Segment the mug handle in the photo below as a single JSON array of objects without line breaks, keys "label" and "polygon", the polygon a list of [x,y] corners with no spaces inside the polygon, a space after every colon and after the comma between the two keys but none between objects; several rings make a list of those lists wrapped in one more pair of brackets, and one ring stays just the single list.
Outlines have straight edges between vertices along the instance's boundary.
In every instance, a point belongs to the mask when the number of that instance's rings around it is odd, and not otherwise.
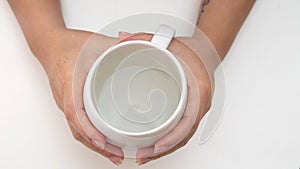
[{"label": "mug handle", "polygon": [[168,47],[171,41],[174,36],[176,31],[171,27],[167,25],[163,24],[159,26],[159,27],[155,33],[151,41],[153,43],[160,46],[161,47],[165,49]]}]

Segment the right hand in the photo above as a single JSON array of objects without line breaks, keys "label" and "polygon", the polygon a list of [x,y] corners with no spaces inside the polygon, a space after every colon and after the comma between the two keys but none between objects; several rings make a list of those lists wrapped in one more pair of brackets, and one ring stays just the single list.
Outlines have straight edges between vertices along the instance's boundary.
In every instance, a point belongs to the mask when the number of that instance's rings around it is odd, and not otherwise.
[{"label": "right hand", "polygon": [[[121,149],[106,142],[106,137],[96,129],[90,121],[86,114],[83,104],[82,96],[84,83],[86,77],[89,69],[97,57],[104,51],[119,41],[120,39],[108,37],[90,32],[75,30],[67,30],[62,32],[52,40],[53,46],[47,46],[44,51],[42,48],[34,53],[39,55],[39,59],[47,73],[54,98],[58,106],[64,113],[74,138],[89,148],[102,155],[110,159],[114,164],[118,165],[122,163],[124,156]],[[80,54],[80,62],[76,62]],[[88,40],[88,44],[84,44],[87,42]],[[83,64],[81,65],[75,65],[77,64]],[[74,77],[74,71],[76,74]]]}]

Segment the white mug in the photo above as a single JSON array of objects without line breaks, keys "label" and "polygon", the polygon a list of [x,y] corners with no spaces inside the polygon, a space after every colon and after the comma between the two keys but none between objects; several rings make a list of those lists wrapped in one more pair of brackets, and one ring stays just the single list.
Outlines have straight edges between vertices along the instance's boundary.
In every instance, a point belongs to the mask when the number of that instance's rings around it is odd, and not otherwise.
[{"label": "white mug", "polygon": [[111,47],[100,56],[91,67],[85,82],[83,99],[86,112],[92,123],[100,132],[106,136],[108,142],[124,149],[131,150],[147,147],[154,145],[156,141],[170,132],[177,124],[180,120],[184,112],[187,100],[187,83],[184,71],[180,63],[172,53],[167,49],[175,33],[173,29],[166,25],[161,25],[150,42],[141,40],[135,40],[123,42]]}]

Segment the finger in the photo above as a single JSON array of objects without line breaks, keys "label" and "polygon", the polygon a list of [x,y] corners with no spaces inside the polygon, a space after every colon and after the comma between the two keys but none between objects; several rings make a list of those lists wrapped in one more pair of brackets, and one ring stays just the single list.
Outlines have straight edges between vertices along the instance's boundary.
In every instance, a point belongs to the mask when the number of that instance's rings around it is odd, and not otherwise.
[{"label": "finger", "polygon": [[125,39],[133,35],[133,34],[126,32],[120,32],[118,33],[119,37],[120,40]]},{"label": "finger", "polygon": [[145,164],[145,163],[150,161],[150,158],[149,157],[153,156],[153,148],[154,150],[153,145],[152,147],[142,148],[144,149],[139,149],[136,154],[136,163],[139,165]]},{"label": "finger", "polygon": [[[75,139],[83,144],[90,149],[106,157],[115,164],[118,165],[120,165],[122,163],[123,159],[123,157],[116,156],[116,155],[107,151],[99,149],[98,147],[90,143],[89,140],[85,139],[72,125],[68,125],[70,126],[70,129]],[[108,147],[111,145],[106,146]]]},{"label": "finger", "polygon": [[187,77],[188,87],[189,88],[188,93],[188,99],[185,111],[182,118],[176,127],[167,135],[156,142],[154,146],[154,154],[159,154],[164,152],[170,149],[176,145],[184,139],[197,121],[197,117],[199,113],[200,109],[200,95],[198,87],[197,82],[191,71],[188,66],[183,64]]},{"label": "finger", "polygon": [[113,145],[109,143],[107,143],[105,148],[105,152],[109,152],[109,153],[114,155],[110,157],[110,160],[116,162],[114,163],[121,164],[123,162],[124,158],[124,154],[122,150],[120,148]]},{"label": "finger", "polygon": [[[67,118],[69,122],[72,126],[74,128],[87,140],[90,140],[91,143],[98,147],[98,149],[104,150],[104,149],[109,152],[121,157],[123,156],[123,153],[121,149],[114,146],[110,145],[106,143],[106,139],[104,135],[97,130],[92,124],[86,115],[85,111],[83,109],[79,110],[78,109],[76,113],[74,110],[74,106],[73,108],[72,105],[66,110],[67,115],[68,114],[70,114],[68,118]],[[79,122],[79,118],[81,119]]]},{"label": "finger", "polygon": [[123,158],[124,155],[121,149],[117,147],[110,144],[106,143],[104,148],[100,147],[98,143],[94,142],[93,141],[85,131],[82,127],[76,115],[74,115],[69,121],[69,125],[73,132],[72,132],[75,139],[81,142],[89,148],[94,148],[91,150],[93,150],[99,153],[112,160],[113,157],[114,162],[116,162],[120,163],[123,161],[124,157]]},{"label": "finger", "polygon": [[[90,139],[92,143],[99,147],[101,149],[105,149],[106,142],[106,138],[92,125],[82,108],[83,107],[80,108],[75,110],[75,107],[74,107],[72,95],[67,92],[64,96],[64,111],[67,119],[70,124],[83,136]],[[79,120],[80,118],[80,122]]]},{"label": "finger", "polygon": [[138,34],[134,34],[125,38],[120,41],[120,42],[124,42],[132,40],[140,40],[151,41],[151,40],[153,36],[152,34],[146,33],[136,33]]},{"label": "finger", "polygon": [[152,145],[151,147],[147,147],[142,149],[139,149],[136,154],[136,159],[138,160],[144,158],[149,157],[153,155],[153,151],[154,147]]},{"label": "finger", "polygon": [[156,156],[165,152],[166,152],[171,149],[186,137],[187,134],[191,129],[195,122],[196,117],[198,113],[199,107],[199,95],[197,91],[195,91],[198,87],[196,84],[195,80],[191,74],[191,71],[189,71],[188,67],[184,66],[185,72],[190,72],[185,74],[187,74],[188,88],[194,90],[187,90],[189,91],[188,96],[188,100],[186,108],[183,117],[179,123],[170,133],[159,140],[155,143],[154,148],[155,149],[147,148],[139,149],[137,153],[137,159],[143,159],[143,158]]},{"label": "finger", "polygon": [[111,155],[107,153],[102,149],[100,149],[96,146],[93,144],[91,144],[90,140],[87,138],[81,135],[76,128],[75,128],[72,126],[74,125],[69,123],[69,127],[72,133],[72,134],[75,139],[83,144],[87,147],[94,151],[99,153],[109,158]]}]

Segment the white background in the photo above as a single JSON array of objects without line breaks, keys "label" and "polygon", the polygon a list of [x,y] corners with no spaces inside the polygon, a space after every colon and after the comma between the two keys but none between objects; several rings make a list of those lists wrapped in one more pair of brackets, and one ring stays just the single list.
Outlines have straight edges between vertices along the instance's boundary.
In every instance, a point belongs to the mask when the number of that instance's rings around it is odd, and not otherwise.
[{"label": "white background", "polygon": [[[300,44],[300,0],[263,0],[257,2],[243,27],[223,64],[226,77],[226,96],[224,116],[220,125],[213,137],[205,145],[198,145],[198,132],[187,146],[173,154],[141,167],[135,166],[132,161],[126,161],[120,168],[134,168],[213,169],[223,168],[228,169],[251,169],[255,168],[264,169],[298,169],[300,165],[300,74],[300,54],[299,50]],[[103,168],[108,169],[117,168],[107,160],[99,155],[89,150],[73,139],[65,121],[63,114],[58,110],[52,97],[45,73],[40,65],[29,50],[21,31],[6,1],[0,0],[0,103],[1,107],[0,116],[0,169],[17,169],[21,168],[40,169],[95,169]]]}]

